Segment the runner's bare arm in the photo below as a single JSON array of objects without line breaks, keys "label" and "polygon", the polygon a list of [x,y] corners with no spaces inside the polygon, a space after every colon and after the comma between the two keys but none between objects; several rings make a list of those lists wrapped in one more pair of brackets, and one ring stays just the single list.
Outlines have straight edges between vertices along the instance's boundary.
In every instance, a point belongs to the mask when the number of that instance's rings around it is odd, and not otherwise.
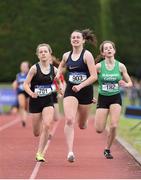
[{"label": "runner's bare arm", "polygon": [[25,81],[23,85],[24,87],[24,89],[31,97],[36,98],[37,96],[37,94],[33,92],[30,88],[30,84],[32,79],[36,73],[36,67],[34,64],[30,69],[28,73]]},{"label": "runner's bare arm", "polygon": [[120,70],[122,74],[123,78],[123,80],[119,81],[119,85],[123,87],[132,87],[132,82],[128,73],[127,70],[126,66],[124,64],[120,63]]}]

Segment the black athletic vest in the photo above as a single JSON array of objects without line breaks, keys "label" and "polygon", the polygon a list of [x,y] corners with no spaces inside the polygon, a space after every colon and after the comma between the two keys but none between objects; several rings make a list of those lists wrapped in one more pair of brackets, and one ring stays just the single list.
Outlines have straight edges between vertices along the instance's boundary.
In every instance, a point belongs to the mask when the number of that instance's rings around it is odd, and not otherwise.
[{"label": "black athletic vest", "polygon": [[66,63],[67,69],[69,72],[75,72],[73,71],[78,72],[87,72],[89,75],[89,71],[87,66],[88,65],[84,63],[84,59],[83,58],[85,51],[85,49],[83,49],[81,53],[79,58],[77,59],[79,60],[73,61],[71,57],[72,54],[72,50],[70,53]]},{"label": "black athletic vest", "polygon": [[50,73],[48,74],[43,74],[41,71],[41,69],[38,63],[36,64],[37,72],[35,76],[34,76],[31,82],[31,89],[34,93],[34,90],[35,86],[40,85],[51,85],[53,82],[55,76],[54,69],[53,65],[50,64]]},{"label": "black athletic vest", "polygon": [[70,76],[70,74],[73,73],[80,73],[84,74],[82,73],[86,74],[87,78],[90,76],[89,70],[88,69],[87,64],[84,63],[84,59],[83,58],[85,51],[85,49],[83,49],[81,53],[79,58],[75,61],[73,61],[71,57],[72,53],[72,50],[69,55],[66,63],[67,71],[68,72],[67,75],[67,83],[71,83],[69,82]]}]

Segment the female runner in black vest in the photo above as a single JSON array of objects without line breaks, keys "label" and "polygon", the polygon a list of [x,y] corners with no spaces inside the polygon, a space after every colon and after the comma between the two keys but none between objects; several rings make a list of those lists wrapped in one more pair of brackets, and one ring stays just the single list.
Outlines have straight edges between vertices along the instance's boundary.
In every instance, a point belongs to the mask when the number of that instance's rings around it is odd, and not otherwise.
[{"label": "female runner in black vest", "polygon": [[30,95],[29,104],[29,110],[31,114],[33,126],[33,132],[35,136],[40,136],[39,144],[38,149],[36,156],[36,160],[39,161],[45,161],[44,154],[44,149],[46,145],[47,142],[50,129],[53,120],[54,114],[54,109],[52,93],[52,85],[54,78],[54,73],[56,74],[57,70],[54,66],[50,64],[50,60],[52,52],[51,47],[47,44],[39,44],[37,48],[36,53],[39,59],[38,63],[33,65],[30,69],[25,82],[24,83],[24,88],[26,92]]},{"label": "female runner in black vest", "polygon": [[74,162],[75,158],[73,151],[74,131],[74,125],[76,118],[78,119],[79,127],[83,130],[86,126],[87,116],[88,118],[89,107],[92,102],[93,96],[93,85],[92,85],[97,79],[97,73],[96,71],[94,59],[92,53],[87,50],[83,47],[86,41],[88,41],[94,44],[95,46],[96,40],[95,35],[88,29],[82,31],[78,30],[73,31],[70,38],[71,43],[72,47],[72,51],[71,51],[64,53],[63,58],[59,66],[58,71],[56,78],[58,79],[63,70],[63,67],[66,66],[68,71],[67,84],[64,96],[64,110],[66,121],[65,127],[64,130],[67,142],[68,149],[68,153],[67,160],[70,162]]}]

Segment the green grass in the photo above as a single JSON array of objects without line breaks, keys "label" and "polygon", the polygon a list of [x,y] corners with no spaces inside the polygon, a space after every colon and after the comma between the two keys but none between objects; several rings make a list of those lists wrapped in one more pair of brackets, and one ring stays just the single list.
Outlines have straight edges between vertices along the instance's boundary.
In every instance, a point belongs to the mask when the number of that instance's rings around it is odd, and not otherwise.
[{"label": "green grass", "polygon": [[12,82],[11,84],[9,83],[10,84],[6,83],[0,83],[0,88],[12,88]]},{"label": "green grass", "polygon": [[136,128],[132,130],[131,128],[135,126],[137,123],[141,122],[141,120],[135,119],[137,120],[133,119],[130,119],[123,116],[122,116],[120,120],[118,131],[118,135],[121,137],[130,144],[141,154],[141,125],[137,126]]},{"label": "green grass", "polygon": [[128,106],[130,103],[129,98],[126,96],[123,101],[122,114],[119,124],[118,130],[117,132],[120,137],[121,137],[130,144],[141,154],[141,125],[138,126],[132,130],[132,129],[137,123],[141,122],[141,119],[136,119],[128,118],[124,116],[124,112],[127,105]]}]

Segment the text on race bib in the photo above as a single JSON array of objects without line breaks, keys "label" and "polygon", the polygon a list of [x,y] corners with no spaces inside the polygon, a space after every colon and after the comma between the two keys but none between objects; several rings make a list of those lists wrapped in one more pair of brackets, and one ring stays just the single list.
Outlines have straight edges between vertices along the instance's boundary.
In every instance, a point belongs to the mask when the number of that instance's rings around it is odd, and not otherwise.
[{"label": "text on race bib", "polygon": [[37,93],[38,96],[41,97],[49,95],[53,92],[52,91],[51,85],[39,85],[35,86],[34,92]]},{"label": "text on race bib", "polygon": [[114,90],[118,90],[119,88],[119,87],[118,83],[114,84],[115,83],[104,83],[106,84],[102,84],[102,89],[103,91],[107,91],[110,92]]},{"label": "text on race bib", "polygon": [[69,82],[73,83],[74,84],[79,84],[87,79],[87,75],[85,73],[81,72],[71,72],[69,75]]}]

